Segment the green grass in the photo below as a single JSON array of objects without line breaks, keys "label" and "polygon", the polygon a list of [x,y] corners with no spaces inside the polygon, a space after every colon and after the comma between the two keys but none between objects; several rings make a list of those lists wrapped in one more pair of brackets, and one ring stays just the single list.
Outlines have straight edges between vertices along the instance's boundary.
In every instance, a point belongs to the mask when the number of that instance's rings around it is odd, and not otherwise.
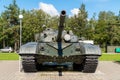
[{"label": "green grass", "polygon": [[19,55],[16,53],[0,53],[0,60],[18,60],[19,59]]},{"label": "green grass", "polygon": [[98,59],[101,61],[120,61],[120,53],[115,53],[117,54],[114,53],[112,54],[102,54],[102,56]]},{"label": "green grass", "polygon": [[[120,61],[120,54],[119,53],[117,54],[113,53],[115,54],[109,54],[106,53],[102,54],[102,56],[98,59],[101,61]],[[19,55],[16,53],[0,53],[0,60],[18,60],[19,59]]]}]

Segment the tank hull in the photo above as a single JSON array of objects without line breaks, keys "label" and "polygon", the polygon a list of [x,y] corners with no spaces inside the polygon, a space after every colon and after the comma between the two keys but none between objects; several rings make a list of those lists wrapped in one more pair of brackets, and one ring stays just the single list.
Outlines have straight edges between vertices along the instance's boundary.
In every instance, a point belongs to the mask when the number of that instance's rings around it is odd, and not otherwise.
[{"label": "tank hull", "polygon": [[[100,50],[99,46],[91,45],[93,44],[76,43],[61,43],[64,45],[60,45],[61,47],[59,50],[59,46],[55,46],[59,44],[58,43],[41,43],[34,42],[32,43],[28,43],[24,45],[21,47],[19,55],[21,56],[22,61],[22,65],[25,72],[36,72],[38,67],[38,65],[40,65],[44,63],[45,62],[54,62],[59,64],[67,62],[71,62],[74,63],[73,66],[74,68],[78,68],[78,70],[80,70],[84,72],[90,73],[94,73],[98,64],[98,59],[101,54],[101,50]],[[43,48],[41,48],[41,44],[42,46],[43,47],[43,44],[44,44],[44,48]]]}]

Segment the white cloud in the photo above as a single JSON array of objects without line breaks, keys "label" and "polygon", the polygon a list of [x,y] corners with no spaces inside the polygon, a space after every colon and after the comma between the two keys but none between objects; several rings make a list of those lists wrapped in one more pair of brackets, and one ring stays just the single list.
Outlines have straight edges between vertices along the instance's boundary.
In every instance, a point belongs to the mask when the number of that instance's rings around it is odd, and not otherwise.
[{"label": "white cloud", "polygon": [[51,15],[52,16],[60,15],[59,14],[57,10],[52,4],[49,4],[41,2],[39,4],[39,8],[43,10],[45,12]]},{"label": "white cloud", "polygon": [[70,17],[71,16],[73,16],[78,14],[79,10],[78,8],[74,8],[70,11],[71,13]]}]

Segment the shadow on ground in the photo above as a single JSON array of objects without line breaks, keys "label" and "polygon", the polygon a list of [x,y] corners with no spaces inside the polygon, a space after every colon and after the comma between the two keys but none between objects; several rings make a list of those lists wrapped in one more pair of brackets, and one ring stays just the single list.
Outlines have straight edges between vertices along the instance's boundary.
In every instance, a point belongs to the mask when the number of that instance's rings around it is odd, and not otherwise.
[{"label": "shadow on ground", "polygon": [[62,72],[65,71],[73,71],[71,72],[75,71],[79,72],[82,71],[78,69],[73,67],[73,64],[72,63],[70,64],[59,65],[51,64],[53,65],[49,64],[41,65],[37,65],[38,72],[42,72],[40,71],[44,72],[49,71],[47,72],[52,71],[58,71],[58,75],[61,76],[62,76]]},{"label": "shadow on ground", "polygon": [[115,61],[114,63],[120,64],[120,61]]},{"label": "shadow on ground", "polygon": [[70,63],[66,64],[68,63],[61,65],[52,64],[38,65],[38,69],[37,67],[38,71],[81,71],[79,69],[75,68],[74,68],[72,63]]}]

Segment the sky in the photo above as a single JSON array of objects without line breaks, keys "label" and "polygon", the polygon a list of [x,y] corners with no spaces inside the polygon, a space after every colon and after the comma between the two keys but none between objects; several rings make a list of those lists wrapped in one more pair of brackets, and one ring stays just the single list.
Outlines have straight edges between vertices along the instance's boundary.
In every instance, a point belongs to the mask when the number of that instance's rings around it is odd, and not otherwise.
[{"label": "sky", "polygon": [[[17,4],[18,5],[20,9],[32,10],[33,9],[41,9],[52,16],[59,15],[60,11],[62,10],[66,10],[67,14],[67,15],[72,16],[73,16],[73,15],[78,13],[78,9],[79,9],[82,3],[85,4],[86,10],[88,12],[88,16],[89,20],[93,15],[95,12],[97,17],[97,15],[98,15],[100,11],[111,11],[115,13],[115,15],[118,15],[120,8],[120,0],[16,0]],[[11,2],[12,3],[13,0],[0,0],[0,13],[1,13],[5,10],[4,6],[8,6]]]}]

